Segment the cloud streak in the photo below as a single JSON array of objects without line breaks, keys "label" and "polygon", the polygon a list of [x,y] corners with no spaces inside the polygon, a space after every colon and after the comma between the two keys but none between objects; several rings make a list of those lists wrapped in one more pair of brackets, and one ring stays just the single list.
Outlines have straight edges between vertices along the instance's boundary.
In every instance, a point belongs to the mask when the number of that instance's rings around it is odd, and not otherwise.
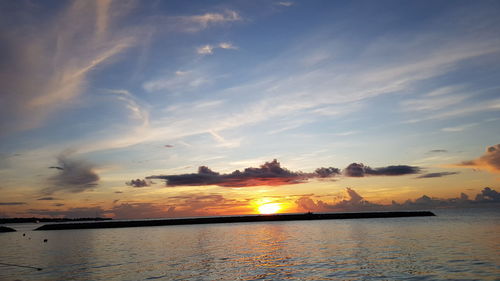
[{"label": "cloud streak", "polygon": [[239,48],[228,42],[223,42],[216,45],[212,45],[208,44],[197,48],[197,53],[201,55],[210,55],[214,53],[215,49],[237,50]]},{"label": "cloud streak", "polygon": [[372,168],[361,163],[352,163],[343,171],[345,176],[352,177],[379,176],[397,176],[404,175],[415,174],[419,173],[421,169],[415,166],[401,165],[396,165],[384,167]]},{"label": "cloud streak", "polygon": [[416,178],[420,179],[431,178],[442,177],[446,176],[459,174],[459,172],[438,172],[434,173],[429,173],[421,175]]},{"label": "cloud streak", "polygon": [[25,202],[0,202],[0,206],[9,206],[24,205],[27,203]]},{"label": "cloud streak", "polygon": [[[9,120],[9,122],[0,122],[0,132],[5,133],[39,127],[57,110],[69,105],[84,92],[86,82],[88,74],[96,68],[110,61],[110,59],[135,44],[135,35],[129,32],[125,33],[118,30],[109,31],[110,22],[115,20],[114,16],[120,13],[110,13],[112,1],[73,1],[50,21],[35,17],[35,13],[25,15],[29,25],[25,24],[14,25],[5,23],[17,15],[7,11],[0,13],[4,20],[0,28],[0,39],[3,43],[3,53],[7,55],[3,58],[9,58],[0,65],[2,92],[2,102],[0,106],[0,120]],[[24,5],[22,1],[17,5]]]}]

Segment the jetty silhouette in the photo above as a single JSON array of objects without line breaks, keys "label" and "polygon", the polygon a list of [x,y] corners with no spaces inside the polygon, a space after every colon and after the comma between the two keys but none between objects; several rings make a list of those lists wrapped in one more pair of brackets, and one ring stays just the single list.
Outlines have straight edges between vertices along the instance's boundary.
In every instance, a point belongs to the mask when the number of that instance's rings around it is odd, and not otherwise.
[{"label": "jetty silhouette", "polygon": [[141,227],[154,226],[183,225],[208,224],[231,223],[265,222],[278,221],[295,221],[318,220],[353,219],[386,218],[413,217],[428,216],[435,216],[435,214],[429,211],[403,211],[399,212],[368,212],[346,213],[316,213],[294,214],[251,215],[237,216],[211,217],[188,218],[168,219],[137,220],[109,221],[77,223],[69,223],[47,224],[35,229],[39,231],[48,230],[90,229],[111,228]]}]

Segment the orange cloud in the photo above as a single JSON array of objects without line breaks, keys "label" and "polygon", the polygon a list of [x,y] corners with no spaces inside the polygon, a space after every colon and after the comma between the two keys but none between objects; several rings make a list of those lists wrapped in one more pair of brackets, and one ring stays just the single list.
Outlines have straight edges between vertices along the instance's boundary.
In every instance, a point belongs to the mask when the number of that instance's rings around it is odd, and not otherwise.
[{"label": "orange cloud", "polygon": [[456,166],[476,168],[475,169],[485,170],[489,171],[493,173],[500,173],[500,144],[496,144],[487,148],[486,153],[476,159],[467,161],[463,161],[462,163],[456,164]]}]

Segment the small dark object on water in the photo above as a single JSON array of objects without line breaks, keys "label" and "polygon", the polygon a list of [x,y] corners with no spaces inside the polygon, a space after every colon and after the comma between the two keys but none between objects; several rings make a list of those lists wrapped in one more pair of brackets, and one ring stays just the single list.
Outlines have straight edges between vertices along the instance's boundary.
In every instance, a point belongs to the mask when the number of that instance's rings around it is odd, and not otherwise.
[{"label": "small dark object on water", "polygon": [[45,244],[48,240],[49,239],[44,239],[43,241]]},{"label": "small dark object on water", "polygon": [[15,232],[16,230],[9,227],[1,226],[0,227],[0,232]]},{"label": "small dark object on water", "polygon": [[24,233],[23,233],[22,237],[23,235],[23,237],[27,235]]}]

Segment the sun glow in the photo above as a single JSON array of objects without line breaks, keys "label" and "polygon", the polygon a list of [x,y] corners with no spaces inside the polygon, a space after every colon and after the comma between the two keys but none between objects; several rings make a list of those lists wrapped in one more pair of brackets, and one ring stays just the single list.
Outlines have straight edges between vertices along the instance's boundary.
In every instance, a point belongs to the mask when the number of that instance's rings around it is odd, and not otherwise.
[{"label": "sun glow", "polygon": [[258,207],[258,212],[261,214],[273,214],[279,212],[281,209],[281,204],[279,203],[265,203],[267,204],[263,204]]}]

